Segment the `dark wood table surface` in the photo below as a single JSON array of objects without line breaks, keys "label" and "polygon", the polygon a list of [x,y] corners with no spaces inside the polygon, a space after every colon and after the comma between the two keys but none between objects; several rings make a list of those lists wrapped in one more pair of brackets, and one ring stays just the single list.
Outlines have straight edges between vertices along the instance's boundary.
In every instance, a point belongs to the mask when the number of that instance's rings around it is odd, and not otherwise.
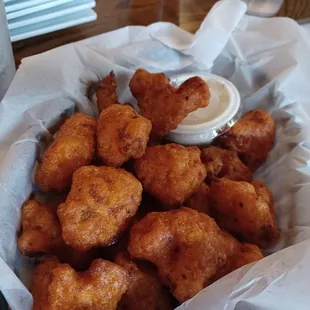
[{"label": "dark wood table surface", "polygon": [[[18,65],[22,58],[43,52],[67,43],[73,42],[106,32],[129,25],[146,25],[158,21],[167,21],[175,23],[184,29],[191,32],[195,32],[206,15],[216,0],[97,0],[96,10],[98,17],[97,21],[66,29],[17,42],[13,44],[16,63]],[[310,0],[285,0],[278,15],[290,17],[298,20],[310,18]]]}]

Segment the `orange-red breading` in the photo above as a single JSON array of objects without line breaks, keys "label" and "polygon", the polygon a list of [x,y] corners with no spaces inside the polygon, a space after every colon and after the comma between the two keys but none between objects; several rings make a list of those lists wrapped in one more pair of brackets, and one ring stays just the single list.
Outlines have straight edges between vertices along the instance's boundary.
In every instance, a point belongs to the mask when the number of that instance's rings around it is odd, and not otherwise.
[{"label": "orange-red breading", "polygon": [[240,249],[233,254],[228,260],[230,267],[228,273],[243,266],[259,260],[264,258],[261,251],[258,246],[251,244],[245,243],[241,243]]},{"label": "orange-red breading", "polygon": [[228,233],[221,231],[214,220],[206,214],[187,208],[183,208],[164,212],[149,213],[131,229],[128,250],[131,255],[137,258],[148,260],[156,265],[161,279],[170,287],[173,294],[181,303],[197,294],[201,290],[212,282],[218,270],[227,264],[227,259],[240,250],[240,243]]},{"label": "orange-red breading", "polygon": [[261,251],[256,245],[245,243],[241,243],[234,253],[233,254],[227,258],[226,264],[221,268],[218,270],[213,279],[215,281],[235,270],[242,267],[246,265],[257,261],[264,258]]},{"label": "orange-red breading", "polygon": [[88,250],[95,247],[103,246],[107,246],[116,241],[117,237],[124,231],[130,219],[134,216],[137,211],[141,201],[142,191],[142,187],[139,181],[131,174],[122,169],[118,169],[104,166],[100,167],[90,166],[86,166],[77,170],[74,174],[71,190],[65,202],[58,207],[58,216],[60,220],[62,231],[62,237],[67,244],[78,250]]},{"label": "orange-red breading", "polygon": [[209,103],[210,91],[208,86],[204,80],[196,76],[189,79],[182,83],[178,89],[170,85],[170,79],[166,77],[163,73],[152,74],[142,69],[138,69],[132,78],[129,85],[133,96],[137,99],[139,107],[143,116],[152,121],[152,132],[158,135],[163,136],[167,135],[172,130],[176,128],[188,114],[200,108],[207,107]]},{"label": "orange-red breading", "polygon": [[144,154],[149,138],[152,126],[149,120],[137,114],[135,110],[129,105],[112,105],[101,112],[97,124],[97,154],[103,163],[109,166],[119,167],[131,158],[139,158]]},{"label": "orange-red breading", "polygon": [[216,213],[216,219],[220,226],[232,233],[237,235],[246,241],[257,245],[262,248],[266,248],[274,244],[279,239],[279,231],[276,223],[274,211],[274,204],[272,194],[262,181],[243,182],[234,181],[223,178],[212,183],[210,191],[210,199],[212,206]]},{"label": "orange-red breading", "polygon": [[110,74],[100,81],[100,82],[96,90],[97,103],[98,107],[99,113],[104,109],[114,104],[119,104],[118,98],[116,90],[117,90],[117,82],[113,71],[111,71]]},{"label": "orange-red breading", "polygon": [[252,176],[251,172],[248,167],[243,164],[239,158],[237,152],[229,150],[222,149],[214,146],[211,146],[203,149],[201,158],[206,167],[207,172],[207,176],[206,180],[210,183],[215,179],[224,177],[232,180],[241,181],[252,181]]},{"label": "orange-red breading", "polygon": [[49,206],[40,203],[34,200],[30,200],[24,204],[22,211],[22,233],[18,240],[18,245],[20,250],[23,255],[32,256],[37,256],[43,254],[52,254],[58,256],[61,262],[70,264],[73,268],[80,269],[88,268],[94,256],[94,252],[92,251],[81,252],[70,247],[65,244],[61,236],[61,230],[59,221],[56,214],[56,211]]},{"label": "orange-red breading", "polygon": [[209,193],[210,189],[208,185],[206,183],[202,183],[202,184],[198,190],[190,197],[184,201],[184,206],[193,209],[197,210],[197,211],[205,213],[211,216],[212,216],[212,209],[211,205],[209,201]]},{"label": "orange-red breading", "polygon": [[90,163],[95,153],[96,127],[96,121],[91,117],[78,112],[72,116],[63,124],[59,130],[55,140],[48,148],[44,154],[43,162],[36,173],[35,181],[43,192],[61,192],[70,188],[73,173],[79,168]]},{"label": "orange-red breading", "polygon": [[123,252],[116,255],[115,263],[126,269],[130,275],[130,283],[128,289],[124,295],[123,295],[118,307],[118,310],[172,310],[171,299],[168,291],[159,280],[156,272],[156,268],[142,261],[134,262],[128,253]]},{"label": "orange-red breading", "polygon": [[21,222],[22,226],[22,233],[18,240],[18,244],[21,254],[29,256],[35,256],[35,255],[52,253],[55,248],[62,245],[61,230],[58,219],[54,210],[48,206],[40,203],[34,200],[29,200],[23,205]]},{"label": "orange-red breading", "polygon": [[272,147],[275,138],[276,128],[275,123],[271,116],[268,113],[261,110],[252,110],[244,115],[231,129],[219,137],[217,141],[220,146],[238,152],[240,159],[253,171],[260,167],[267,158],[268,154]]},{"label": "orange-red breading", "polygon": [[77,272],[66,264],[60,264],[56,258],[50,258],[36,266],[32,282],[31,290],[34,300],[33,310],[79,310],[83,309],[96,310],[116,310],[119,301],[128,288],[129,282],[129,274],[125,269],[111,262],[100,259],[94,260],[88,270],[83,272]]},{"label": "orange-red breading", "polygon": [[206,170],[200,159],[201,151],[196,147],[186,147],[176,144],[167,144],[165,145],[160,145],[147,148],[146,153],[139,159],[135,161],[135,169],[138,179],[142,182],[144,189],[163,203],[168,206],[180,205],[195,192],[197,191],[204,180],[206,176]]}]

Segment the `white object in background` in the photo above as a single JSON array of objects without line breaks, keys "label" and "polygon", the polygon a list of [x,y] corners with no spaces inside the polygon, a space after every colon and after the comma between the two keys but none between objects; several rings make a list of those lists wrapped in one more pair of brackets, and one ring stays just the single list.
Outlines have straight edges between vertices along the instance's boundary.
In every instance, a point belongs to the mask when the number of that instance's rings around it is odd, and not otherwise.
[{"label": "white object in background", "polygon": [[235,124],[240,115],[240,96],[236,87],[229,81],[219,76],[211,74],[206,74],[202,75],[198,72],[194,73],[188,74],[181,74],[171,78],[172,82],[176,86],[178,86],[190,77],[198,76],[207,82],[210,89],[211,95],[209,105],[205,108],[201,108],[189,114],[176,129],[170,132],[168,139],[177,143],[188,145],[205,145],[209,143],[217,136],[223,133]]},{"label": "white object in background", "polygon": [[52,2],[52,0],[15,0],[13,1],[5,1],[5,7],[6,13],[8,13],[24,9],[30,7],[45,3],[50,2]]},{"label": "white object in background", "polygon": [[12,30],[17,28],[35,24],[54,19],[55,18],[63,16],[82,11],[86,9],[94,8],[96,5],[95,0],[76,0],[73,2],[71,2],[38,12],[25,16],[17,18],[10,20],[8,24],[9,30]]},{"label": "white object in background", "polygon": [[73,0],[52,0],[54,1],[47,2],[37,5],[26,8],[16,11],[9,13],[7,13],[7,18],[9,22],[10,20],[37,12],[44,10],[70,2],[76,2]]},{"label": "white object in background", "polygon": [[12,49],[12,45],[11,44],[7,25],[7,21],[5,11],[4,4],[2,0],[0,0],[0,101],[1,101],[10,84],[13,79],[15,72],[15,67]]},{"label": "white object in background", "polygon": [[10,34],[12,42],[18,41],[24,39],[48,33],[84,23],[96,20],[97,16],[95,12],[91,8],[86,10],[82,11],[55,18],[50,20],[40,22],[36,24],[31,25],[14,29],[10,31]]},{"label": "white object in background", "polygon": [[280,8],[283,2],[283,0],[242,0],[248,5],[248,9],[247,14],[260,16],[265,17],[270,17],[276,15]]}]

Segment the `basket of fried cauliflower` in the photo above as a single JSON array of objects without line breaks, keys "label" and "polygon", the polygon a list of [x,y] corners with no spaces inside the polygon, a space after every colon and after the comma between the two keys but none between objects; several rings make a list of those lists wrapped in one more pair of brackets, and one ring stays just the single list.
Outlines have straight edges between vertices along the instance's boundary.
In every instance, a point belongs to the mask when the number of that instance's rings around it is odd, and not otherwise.
[{"label": "basket of fried cauliflower", "polygon": [[99,114],[98,120],[82,113],[72,114],[57,131],[54,141],[48,146],[35,172],[35,183],[40,192],[63,197],[57,206],[31,198],[22,207],[22,228],[17,242],[22,255],[38,258],[31,286],[35,310],[113,310],[170,310],[193,297],[206,287],[234,270],[263,258],[261,250],[273,246],[280,237],[274,214],[273,195],[262,181],[253,179],[252,175],[265,161],[273,145],[275,137],[275,123],[269,114],[261,110],[252,110],[243,115],[235,125],[206,146],[185,146],[169,142],[166,137],[188,114],[200,108],[208,106],[210,93],[207,83],[195,75],[176,88],[171,85],[168,78],[162,73],[153,74],[139,68],[134,74],[129,85],[132,95],[136,99],[141,114],[137,113],[133,106],[118,101],[116,78],[112,72],[100,82],[96,91]]}]

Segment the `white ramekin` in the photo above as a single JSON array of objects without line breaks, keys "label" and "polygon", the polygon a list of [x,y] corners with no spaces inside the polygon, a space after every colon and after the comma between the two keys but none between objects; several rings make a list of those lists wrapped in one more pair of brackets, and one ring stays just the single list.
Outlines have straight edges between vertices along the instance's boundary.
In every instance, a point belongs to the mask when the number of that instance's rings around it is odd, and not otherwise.
[{"label": "white ramekin", "polygon": [[205,80],[209,86],[211,95],[208,107],[199,109],[189,114],[179,125],[175,130],[171,131],[168,137],[168,140],[185,145],[205,145],[210,143],[213,139],[226,131],[235,124],[241,114],[240,96],[236,87],[229,81],[217,75],[209,74],[189,73],[191,74],[182,74],[172,77],[171,80],[172,85],[178,86],[190,77],[198,76]]}]

